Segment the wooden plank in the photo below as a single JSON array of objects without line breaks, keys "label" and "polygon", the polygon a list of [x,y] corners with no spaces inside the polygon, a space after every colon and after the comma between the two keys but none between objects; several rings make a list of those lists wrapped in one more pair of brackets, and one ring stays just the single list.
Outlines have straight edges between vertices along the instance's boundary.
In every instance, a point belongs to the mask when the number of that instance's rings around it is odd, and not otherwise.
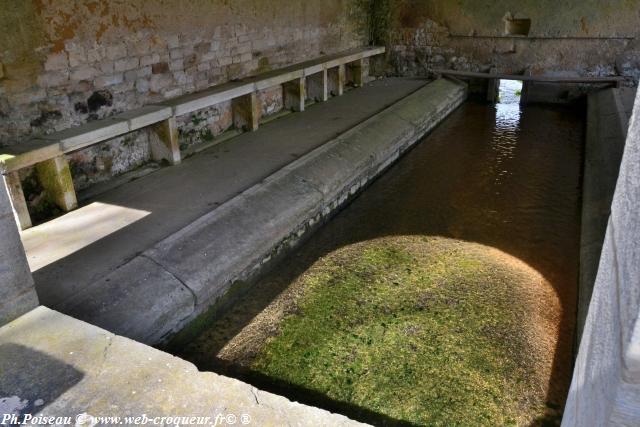
[{"label": "wooden plank", "polygon": [[624,77],[619,76],[601,77],[561,77],[545,76],[525,75],[495,74],[474,72],[440,69],[433,69],[432,72],[437,74],[441,74],[462,77],[495,79],[495,78],[507,80],[532,81],[548,82],[567,83],[614,83],[625,80]]}]

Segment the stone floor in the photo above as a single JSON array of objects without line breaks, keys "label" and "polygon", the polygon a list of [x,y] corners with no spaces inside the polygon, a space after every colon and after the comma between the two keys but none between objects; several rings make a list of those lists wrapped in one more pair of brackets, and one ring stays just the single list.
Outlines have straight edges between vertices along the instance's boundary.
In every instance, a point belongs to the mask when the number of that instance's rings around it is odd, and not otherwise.
[{"label": "stone floor", "polygon": [[[0,328],[0,425],[42,425],[46,423],[27,417],[53,417],[56,425],[188,425],[319,426],[351,426],[362,425],[343,416],[293,402],[279,396],[262,391],[242,382],[212,373],[200,372],[191,364],[168,354],[40,306],[27,314]],[[121,417],[107,419],[98,417]]]}]

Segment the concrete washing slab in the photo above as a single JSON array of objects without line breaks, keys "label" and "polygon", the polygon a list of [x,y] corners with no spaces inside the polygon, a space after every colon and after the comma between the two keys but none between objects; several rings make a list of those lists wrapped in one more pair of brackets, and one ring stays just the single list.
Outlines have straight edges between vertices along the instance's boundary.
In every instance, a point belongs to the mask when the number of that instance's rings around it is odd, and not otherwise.
[{"label": "concrete washing slab", "polygon": [[[276,257],[295,245],[466,99],[466,85],[443,79],[427,84],[420,80],[392,79],[379,81],[367,87],[261,127],[257,132],[243,135],[197,155],[178,166],[166,169],[106,193],[98,202],[133,210],[130,225],[116,224],[114,232],[95,241],[85,235],[106,233],[97,224],[105,219],[87,207],[82,230],[72,232],[62,219],[27,231],[23,236],[30,262],[42,266],[34,275],[41,303],[50,307],[118,334],[146,343],[162,343],[214,304],[234,283],[248,282]],[[72,253],[68,240],[58,251],[63,257],[48,264],[41,259],[43,241],[57,241],[67,231],[76,233],[91,244]]]},{"label": "concrete washing slab", "polygon": [[259,390],[243,382],[208,372],[200,372],[191,364],[168,354],[40,306],[0,329],[0,425],[127,425],[243,425],[280,427],[286,425],[309,426],[358,426],[362,425],[343,416],[293,402],[279,396]]}]

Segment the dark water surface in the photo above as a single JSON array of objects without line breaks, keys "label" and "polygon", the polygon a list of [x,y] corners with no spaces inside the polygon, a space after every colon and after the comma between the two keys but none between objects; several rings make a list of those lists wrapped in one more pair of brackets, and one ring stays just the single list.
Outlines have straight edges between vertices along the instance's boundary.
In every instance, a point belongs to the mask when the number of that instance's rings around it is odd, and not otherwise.
[{"label": "dark water surface", "polygon": [[[554,287],[561,301],[562,309],[558,345],[555,350],[549,400],[562,403],[568,388],[572,366],[572,349],[578,269],[580,188],[583,136],[583,115],[581,111],[545,106],[527,106],[521,110],[517,103],[492,105],[467,102],[446,119],[442,124],[377,180],[352,203],[263,279],[244,301],[238,303],[243,309],[215,326],[219,342],[212,347],[215,353],[280,292],[323,255],[350,244],[386,236],[418,235],[439,236],[479,243],[496,248],[523,261],[541,274]],[[217,363],[214,354],[198,355],[188,351],[183,356],[193,361],[203,369],[226,371],[223,362]]]}]

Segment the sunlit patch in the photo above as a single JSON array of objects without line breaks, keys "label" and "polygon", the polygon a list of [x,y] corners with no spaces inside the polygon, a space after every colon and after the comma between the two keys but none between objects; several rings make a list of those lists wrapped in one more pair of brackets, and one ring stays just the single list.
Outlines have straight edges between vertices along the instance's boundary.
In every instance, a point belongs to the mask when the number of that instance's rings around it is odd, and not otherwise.
[{"label": "sunlit patch", "polygon": [[134,223],[150,214],[151,212],[115,205],[96,202],[90,204],[44,224],[24,231],[21,236],[31,270],[33,272],[78,251],[107,236]]},{"label": "sunlit patch", "polygon": [[[520,121],[521,115],[520,102],[522,87],[522,81],[506,80],[500,80],[499,93],[499,101],[495,106],[496,110],[495,125],[490,142],[495,154],[495,159],[492,163],[491,168],[491,172],[495,177],[495,184],[499,186],[510,173],[508,168],[503,165],[507,160],[512,159],[515,155],[520,127]],[[499,194],[499,189],[497,189],[495,194]]]}]

